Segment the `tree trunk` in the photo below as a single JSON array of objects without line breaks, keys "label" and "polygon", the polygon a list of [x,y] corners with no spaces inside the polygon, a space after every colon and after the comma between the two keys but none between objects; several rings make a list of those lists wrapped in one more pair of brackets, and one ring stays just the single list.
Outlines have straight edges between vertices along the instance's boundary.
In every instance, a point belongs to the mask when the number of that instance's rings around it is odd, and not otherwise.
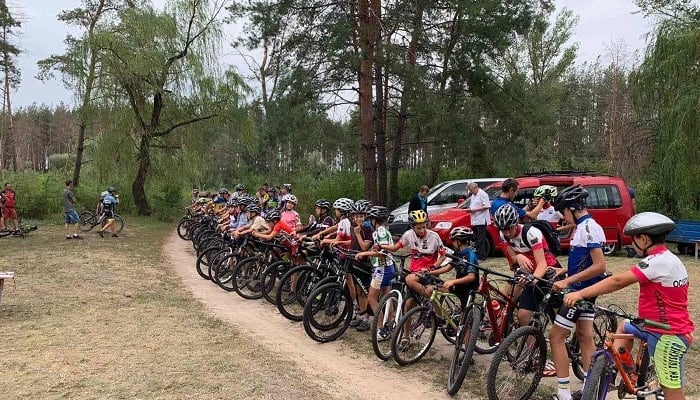
[{"label": "tree trunk", "polygon": [[147,216],[151,214],[151,210],[145,192],[145,185],[148,173],[149,173],[151,164],[150,155],[150,143],[151,137],[148,131],[141,129],[141,137],[138,156],[137,158],[138,168],[136,176],[132,186],[132,193],[138,214],[141,215]]},{"label": "tree trunk", "polygon": [[[387,173],[386,150],[386,124],[385,101],[383,93],[384,89],[383,63],[384,57],[382,49],[382,31],[378,27],[375,32],[375,38],[376,54],[374,66],[375,84],[375,110],[376,110],[374,123],[376,136],[376,152],[378,184],[375,203],[383,205],[387,205]],[[377,21],[381,21],[381,5],[379,1],[375,1],[374,4],[373,14]]]},{"label": "tree trunk", "polygon": [[[373,121],[374,115],[372,104],[372,70],[374,58],[375,40],[376,18],[370,15],[370,0],[361,0],[358,4],[360,50],[359,95],[360,121],[361,143],[361,156],[364,181],[364,198],[376,202],[377,183],[376,178],[376,152]],[[377,2],[381,0],[371,0]]]},{"label": "tree trunk", "polygon": [[[393,140],[392,155],[389,170],[389,204],[392,209],[400,204],[398,189],[398,174],[404,137],[406,132],[408,117],[408,103],[413,89],[412,73],[409,72],[408,77],[404,83],[404,89],[402,94],[398,116],[398,123]],[[422,33],[422,23],[425,6],[424,1],[418,1],[414,22],[413,30],[407,53],[407,58],[408,70],[412,71],[416,64],[418,43]]]}]

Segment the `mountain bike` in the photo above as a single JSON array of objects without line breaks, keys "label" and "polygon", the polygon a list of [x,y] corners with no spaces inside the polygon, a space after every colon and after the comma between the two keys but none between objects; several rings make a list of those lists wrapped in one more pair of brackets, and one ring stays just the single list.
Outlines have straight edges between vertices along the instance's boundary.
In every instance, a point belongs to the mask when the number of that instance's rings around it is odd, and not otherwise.
[{"label": "mountain bike", "polygon": [[[83,232],[87,232],[91,231],[94,227],[98,226],[104,226],[107,222],[104,214],[97,216],[93,211],[85,210],[79,213],[80,221],[80,230]],[[116,233],[120,233],[124,226],[124,221],[122,217],[114,212],[113,215],[114,222],[116,229]]]},{"label": "mountain bike", "polygon": [[18,225],[18,229],[0,229],[0,237],[5,237],[10,235],[19,237],[24,238],[26,235],[28,233],[38,229],[38,225],[22,225],[22,220],[21,218],[17,220]]},{"label": "mountain bike", "polygon": [[[614,328],[605,332],[605,338],[602,348],[595,352],[587,380],[582,391],[582,399],[591,400],[604,400],[609,392],[617,388],[618,398],[623,398],[628,394],[636,396],[638,400],[643,400],[646,396],[654,395],[658,398],[664,398],[656,375],[652,359],[649,355],[647,343],[631,334],[616,333]],[[639,330],[643,331],[646,326],[667,330],[671,329],[669,325],[645,319],[625,313],[594,305],[596,311],[612,317],[626,319]],[[635,361],[636,371],[627,371],[622,364],[620,353],[613,343],[615,339],[632,339],[637,343],[631,348],[633,352],[636,348],[636,356],[630,354]],[[620,378],[619,383],[615,384],[618,374]]]}]

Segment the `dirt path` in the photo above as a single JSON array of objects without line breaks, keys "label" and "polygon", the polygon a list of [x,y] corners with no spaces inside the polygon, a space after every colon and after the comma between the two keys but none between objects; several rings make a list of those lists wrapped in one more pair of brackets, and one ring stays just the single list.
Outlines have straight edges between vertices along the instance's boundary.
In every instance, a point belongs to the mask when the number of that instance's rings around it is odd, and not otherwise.
[{"label": "dirt path", "polygon": [[339,399],[359,398],[370,399],[444,399],[449,398],[445,392],[426,384],[410,379],[400,371],[382,366],[380,360],[349,350],[339,342],[323,344],[316,343],[307,336],[300,324],[291,323],[279,314],[276,309],[263,301],[249,301],[241,298],[234,293],[228,293],[216,287],[210,282],[199,277],[194,268],[195,254],[189,242],[184,242],[174,232],[167,241],[164,252],[170,258],[172,267],[192,293],[196,299],[203,303],[215,316],[233,325],[243,334],[274,352],[280,357],[295,362],[301,372],[316,382],[323,382],[329,393]]}]

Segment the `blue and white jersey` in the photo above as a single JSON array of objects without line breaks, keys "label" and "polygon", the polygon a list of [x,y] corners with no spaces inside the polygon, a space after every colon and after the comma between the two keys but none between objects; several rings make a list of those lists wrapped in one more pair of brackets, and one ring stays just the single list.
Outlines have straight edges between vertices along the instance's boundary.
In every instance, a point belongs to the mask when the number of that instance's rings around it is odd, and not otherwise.
[{"label": "blue and white jersey", "polygon": [[[569,276],[573,275],[582,271],[591,266],[593,262],[591,255],[591,250],[603,247],[606,241],[605,235],[601,226],[589,215],[585,215],[577,220],[577,226],[570,244],[567,272]],[[603,275],[584,281],[575,283],[569,286],[571,290],[580,290],[603,280]]]},{"label": "blue and white jersey", "polygon": [[111,194],[108,194],[103,198],[102,203],[104,207],[104,210],[114,210],[115,207],[118,202],[116,198]]}]

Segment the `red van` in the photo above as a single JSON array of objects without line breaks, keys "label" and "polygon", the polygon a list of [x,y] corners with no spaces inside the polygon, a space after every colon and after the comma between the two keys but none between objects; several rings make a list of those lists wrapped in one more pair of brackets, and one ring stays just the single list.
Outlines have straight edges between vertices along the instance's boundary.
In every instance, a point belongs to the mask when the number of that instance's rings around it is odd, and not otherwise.
[{"label": "red van", "polygon": [[[557,187],[560,192],[563,188],[580,183],[590,194],[587,200],[587,205],[589,212],[605,231],[607,241],[603,251],[607,255],[612,255],[624,245],[631,245],[631,237],[622,235],[623,228],[628,219],[634,215],[633,203],[627,185],[622,178],[609,175],[594,174],[589,172],[563,171],[555,172],[531,173],[515,178],[519,184],[519,190],[514,202],[523,208],[533,197],[535,189],[542,185],[552,185]],[[465,210],[470,206],[468,201],[456,207],[431,216],[432,229],[437,232],[444,242],[449,244],[449,233],[452,228],[458,226],[471,226],[470,214]],[[499,233],[492,223],[487,229],[487,254],[493,254],[494,243],[498,243]],[[495,183],[485,189],[491,199],[501,194],[501,183]],[[572,232],[568,231],[559,238],[563,249],[568,249]]]}]

